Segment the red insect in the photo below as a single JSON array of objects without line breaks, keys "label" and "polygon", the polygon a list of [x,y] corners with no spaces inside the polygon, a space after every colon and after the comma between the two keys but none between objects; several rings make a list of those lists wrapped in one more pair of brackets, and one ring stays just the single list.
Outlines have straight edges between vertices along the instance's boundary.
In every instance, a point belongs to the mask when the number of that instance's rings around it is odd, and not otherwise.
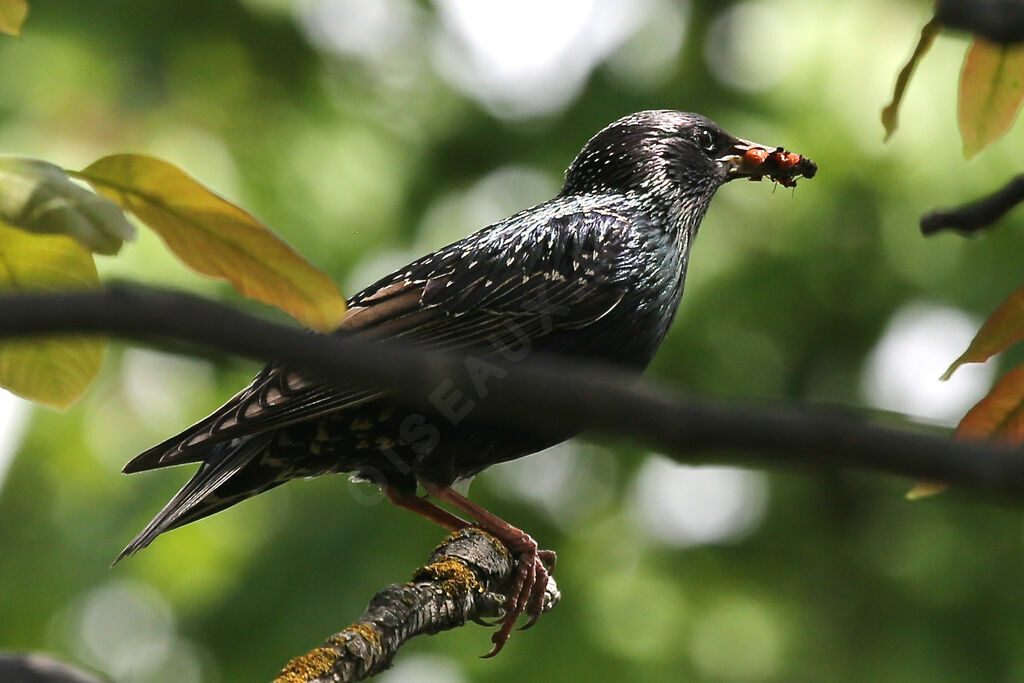
[{"label": "red insect", "polygon": [[743,162],[761,172],[748,178],[752,181],[758,181],[766,177],[786,187],[795,187],[798,176],[810,178],[815,175],[817,168],[814,162],[801,155],[787,152],[781,147],[771,151],[761,148],[754,147],[746,150],[743,155]]},{"label": "red insect", "polygon": [[766,150],[758,148],[750,148],[744,154],[744,161],[752,165],[761,165],[769,158],[769,152]]},{"label": "red insect", "polygon": [[797,187],[797,177],[802,175],[806,178],[813,178],[818,169],[817,165],[808,158],[786,151],[781,147],[777,147],[774,152],[768,152],[764,150],[748,150],[743,155],[744,160],[752,161],[760,160],[765,175],[784,187]]}]

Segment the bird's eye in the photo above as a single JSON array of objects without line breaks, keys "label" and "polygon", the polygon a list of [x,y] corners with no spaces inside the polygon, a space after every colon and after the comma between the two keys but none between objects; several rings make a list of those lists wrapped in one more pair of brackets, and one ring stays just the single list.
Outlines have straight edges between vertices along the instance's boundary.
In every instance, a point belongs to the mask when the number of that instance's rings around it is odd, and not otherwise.
[{"label": "bird's eye", "polygon": [[717,142],[714,135],[708,129],[702,129],[698,135],[698,143],[703,151],[705,151],[709,156],[713,156],[717,150]]}]

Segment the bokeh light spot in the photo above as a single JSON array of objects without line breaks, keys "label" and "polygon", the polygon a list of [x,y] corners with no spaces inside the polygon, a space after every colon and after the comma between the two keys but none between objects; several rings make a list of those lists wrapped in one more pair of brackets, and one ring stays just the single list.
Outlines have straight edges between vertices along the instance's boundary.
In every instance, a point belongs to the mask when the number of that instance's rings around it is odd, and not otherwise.
[{"label": "bokeh light spot", "polygon": [[31,412],[30,403],[0,388],[0,490],[1,492],[6,475],[21,442]]},{"label": "bokeh light spot", "polygon": [[746,598],[732,597],[720,601],[711,607],[696,620],[690,647],[690,653],[698,670],[706,677],[713,680],[744,681],[774,680],[782,664],[783,644],[778,622],[763,604]]},{"label": "bokeh light spot", "polygon": [[789,20],[784,12],[772,2],[745,2],[736,4],[716,17],[710,28],[705,44],[705,60],[712,73],[724,83],[737,89],[752,92],[768,90],[784,78],[789,72],[800,43],[786,38],[790,31]]},{"label": "bokeh light spot", "polygon": [[637,474],[629,503],[635,522],[641,531],[664,543],[679,546],[726,542],[742,537],[756,527],[763,515],[767,494],[767,484],[763,474],[739,468],[716,466],[696,467],[679,465],[661,456],[647,457]]},{"label": "bokeh light spot", "polygon": [[554,3],[543,0],[521,0],[515,3],[495,3],[472,0],[438,0],[437,9],[444,31],[439,33],[435,51],[438,71],[455,85],[482,103],[497,115],[509,118],[524,118],[552,113],[563,108],[576,97],[593,68],[619,46],[643,23],[653,4],[650,0],[622,3],[611,0],[566,0]]},{"label": "bokeh light spot", "polygon": [[952,361],[965,350],[979,327],[979,321],[956,309],[922,302],[906,304],[892,316],[876,346],[866,361],[861,380],[861,390],[867,402],[878,408],[903,413],[922,420],[951,425],[956,423],[970,407],[980,399],[992,382],[995,368],[990,364],[971,364],[961,367],[949,381],[943,382],[938,379]]},{"label": "bokeh light spot", "polygon": [[457,662],[450,658],[438,655],[426,654],[413,654],[400,658],[392,668],[380,676],[380,683],[462,683],[466,678]]},{"label": "bokeh light spot", "polygon": [[590,589],[586,606],[593,616],[584,622],[602,648],[621,657],[646,663],[673,659],[678,653],[679,636],[688,617],[687,601],[678,584],[674,580],[645,571],[627,571],[603,574]]}]

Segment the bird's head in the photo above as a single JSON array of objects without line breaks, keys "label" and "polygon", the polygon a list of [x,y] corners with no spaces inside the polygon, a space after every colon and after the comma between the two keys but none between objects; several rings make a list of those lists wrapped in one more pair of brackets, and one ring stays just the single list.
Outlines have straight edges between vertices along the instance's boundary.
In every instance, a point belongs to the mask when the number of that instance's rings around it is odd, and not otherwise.
[{"label": "bird's head", "polygon": [[617,120],[592,137],[567,170],[561,195],[618,193],[644,195],[669,205],[698,203],[704,209],[715,191],[728,181],[742,177],[758,180],[766,177],[792,187],[797,176],[812,177],[817,168],[809,159],[785,152],[781,147],[772,147],[737,138],[727,133],[712,121],[700,115],[669,110],[641,111]]}]

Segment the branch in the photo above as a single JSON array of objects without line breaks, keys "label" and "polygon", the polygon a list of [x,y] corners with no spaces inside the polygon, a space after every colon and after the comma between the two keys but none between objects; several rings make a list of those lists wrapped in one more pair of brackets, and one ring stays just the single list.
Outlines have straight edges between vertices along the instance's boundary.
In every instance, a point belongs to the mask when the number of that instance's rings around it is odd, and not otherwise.
[{"label": "branch", "polygon": [[[469,528],[450,535],[434,550],[427,565],[418,569],[410,583],[389,585],[374,596],[360,620],[327,639],[323,646],[291,660],[279,674],[276,683],[346,683],[365,679],[388,668],[398,649],[411,638],[421,634],[434,634],[498,615],[514,569],[512,558],[500,541],[477,529]],[[558,604],[560,596],[553,579],[549,578],[544,611],[548,611]]]},{"label": "branch", "polygon": [[969,32],[999,43],[1015,43],[1024,39],[1024,3],[1017,0],[937,0],[935,16],[944,26]]},{"label": "branch", "polygon": [[966,234],[974,233],[994,223],[1019,204],[1024,201],[1024,174],[1017,176],[1001,189],[992,194],[957,208],[933,211],[921,218],[920,227],[923,234],[929,235],[944,229],[951,229]]},{"label": "branch", "polygon": [[0,653],[0,681],[28,683],[103,683],[101,679],[48,655],[40,653],[20,654]]},{"label": "branch", "polygon": [[445,405],[438,405],[438,389],[450,399],[461,386],[463,405],[472,408],[472,419],[540,435],[563,437],[585,427],[600,433],[631,437],[684,463],[741,459],[722,451],[747,451],[744,461],[761,466],[856,468],[949,483],[1024,501],[1024,460],[1018,452],[982,443],[966,442],[868,423],[863,418],[833,409],[688,399],[622,371],[535,356],[514,364],[493,364],[485,401],[468,377],[467,359],[412,350],[394,344],[312,334],[261,319],[192,295],[123,285],[85,293],[27,294],[0,297],[0,338],[55,333],[107,333],[126,339],[152,342],[185,341],[260,360],[276,359],[339,385],[372,385],[394,392],[395,399],[425,410],[432,419],[443,419]]}]

